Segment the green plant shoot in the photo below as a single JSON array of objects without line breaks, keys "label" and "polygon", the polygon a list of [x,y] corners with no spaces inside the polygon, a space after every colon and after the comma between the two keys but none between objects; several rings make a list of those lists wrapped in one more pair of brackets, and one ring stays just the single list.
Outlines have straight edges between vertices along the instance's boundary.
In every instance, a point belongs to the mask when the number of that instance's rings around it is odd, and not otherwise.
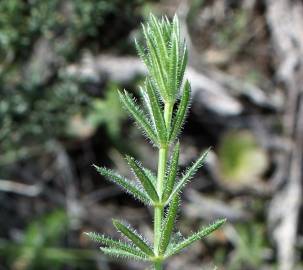
[{"label": "green plant shoot", "polygon": [[[163,270],[165,261],[170,257],[178,253],[193,243],[205,237],[217,229],[224,223],[226,219],[221,219],[191,235],[179,241],[174,240],[175,222],[180,202],[180,195],[185,186],[193,177],[196,172],[203,164],[207,155],[207,151],[183,173],[179,180],[177,176],[180,147],[178,138],[186,117],[189,108],[191,91],[189,81],[183,79],[187,63],[187,50],[185,42],[180,38],[180,28],[178,19],[176,15],[171,23],[166,16],[159,20],[151,14],[149,22],[141,26],[145,42],[141,44],[135,42],[138,53],[147,68],[148,72],[145,82],[140,89],[143,101],[143,106],[139,105],[131,94],[126,91],[119,93],[122,104],[144,134],[158,150],[158,166],[157,177],[132,157],[127,156],[126,160],[135,176],[135,181],[130,180],[106,168],[95,166],[98,172],[110,181],[119,185],[128,193],[146,205],[154,208],[154,236],[153,243],[150,243],[134,229],[129,225],[117,220],[113,220],[113,225],[121,235],[130,241],[115,240],[101,234],[93,233],[86,233],[89,237],[102,245],[101,250],[106,254],[116,257],[150,262],[156,270]],[[169,150],[173,151],[169,159]]]}]

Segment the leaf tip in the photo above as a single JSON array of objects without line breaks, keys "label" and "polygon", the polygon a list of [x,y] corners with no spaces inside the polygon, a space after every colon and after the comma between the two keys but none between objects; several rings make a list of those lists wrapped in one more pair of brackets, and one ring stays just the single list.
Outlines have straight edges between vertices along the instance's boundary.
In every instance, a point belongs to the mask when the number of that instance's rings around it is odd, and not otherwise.
[{"label": "leaf tip", "polygon": [[216,223],[217,223],[219,227],[223,225],[223,224],[227,222],[227,218],[223,218],[219,219]]}]

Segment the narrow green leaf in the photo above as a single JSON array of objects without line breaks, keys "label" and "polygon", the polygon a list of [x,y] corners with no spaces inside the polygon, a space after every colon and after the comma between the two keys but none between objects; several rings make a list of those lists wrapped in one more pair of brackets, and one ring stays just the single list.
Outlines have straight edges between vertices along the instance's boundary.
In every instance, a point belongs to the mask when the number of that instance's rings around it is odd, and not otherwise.
[{"label": "narrow green leaf", "polygon": [[152,36],[148,30],[143,26],[142,27],[146,42],[148,50],[150,63],[150,66],[147,66],[151,74],[161,93],[161,95],[164,99],[168,99],[169,98],[169,94],[167,91],[166,84],[167,78],[166,73],[164,65],[163,67],[164,62],[160,55],[157,52],[157,44],[152,38]]},{"label": "narrow green leaf", "polygon": [[173,20],[172,26],[175,34],[178,36],[180,36],[180,26],[178,18],[176,14],[175,13]]},{"label": "narrow green leaf", "polygon": [[150,256],[154,256],[154,253],[150,246],[147,243],[143,238],[141,235],[140,235],[133,229],[128,225],[126,225],[121,222],[117,220],[113,220],[113,224],[118,231],[122,234],[126,236],[129,240],[131,240],[134,245],[136,246],[147,255]]},{"label": "narrow green leaf", "polygon": [[99,167],[95,165],[93,165],[98,172],[99,173],[110,181],[122,187],[126,192],[130,194],[134,197],[142,202],[147,205],[150,205],[150,200],[147,194],[137,186],[130,180],[121,176],[113,171],[109,169],[103,167]]},{"label": "narrow green leaf", "polygon": [[97,242],[101,244],[112,248],[116,248],[124,251],[130,253],[135,256],[141,257],[142,259],[146,258],[146,254],[134,246],[130,244],[122,242],[122,241],[115,240],[109,237],[93,232],[88,232],[90,233],[85,233],[91,240]]},{"label": "narrow green leaf", "polygon": [[148,176],[145,172],[141,165],[132,157],[128,156],[126,156],[126,159],[133,172],[137,178],[144,188],[144,189],[149,196],[153,201],[153,202],[157,202],[159,201],[159,197],[155,188],[153,184]]},{"label": "narrow green leaf", "polygon": [[180,31],[179,22],[177,16],[174,16],[173,22],[172,25],[173,30],[171,36],[171,41],[170,60],[169,67],[170,77],[169,75],[170,85],[171,89],[170,90],[173,96],[173,100],[176,100],[179,90],[178,85],[181,85],[182,81],[179,81],[179,72],[181,61],[180,53],[182,44],[180,42]]},{"label": "narrow green leaf", "polygon": [[142,166],[142,168],[147,176],[155,187],[156,187],[157,182],[157,178],[154,173],[150,170],[146,168],[143,168]]},{"label": "narrow green leaf", "polygon": [[203,228],[186,239],[177,244],[168,251],[170,252],[166,254],[166,258],[167,257],[171,256],[177,253],[186,248],[193,243],[207,236],[220,227],[226,222],[226,219],[222,219],[218,220],[212,224],[204,228]]},{"label": "narrow green leaf", "polygon": [[163,28],[163,33],[166,45],[167,44],[169,44],[171,36],[172,31],[172,27],[170,22],[168,18],[166,17],[168,16],[164,16],[163,18],[162,16],[161,24],[162,30]]},{"label": "narrow green leaf", "polygon": [[185,83],[183,92],[182,97],[177,110],[175,117],[173,121],[173,126],[171,130],[170,139],[171,142],[175,140],[180,132],[185,120],[187,111],[188,111],[189,106],[190,94],[190,85],[188,81],[185,82]]},{"label": "narrow green leaf", "polygon": [[146,91],[143,89],[145,88],[139,87],[140,92],[144,106],[148,114],[150,119],[151,119],[151,123],[153,127],[153,130],[157,131],[156,130],[156,124],[154,120],[153,113],[151,106],[151,103],[148,96]]},{"label": "narrow green leaf", "polygon": [[147,67],[151,65],[148,55],[144,52],[144,50],[141,45],[140,45],[136,39],[135,40],[135,46],[138,54],[140,58]]},{"label": "narrow green leaf", "polygon": [[169,73],[169,84],[170,92],[172,95],[172,100],[174,100],[176,99],[176,95],[178,92],[177,86],[178,86],[180,82],[178,80],[178,72],[179,52],[179,41],[177,35],[174,33],[173,32],[172,39],[172,46],[170,51],[170,55],[169,68],[168,67]]},{"label": "narrow green leaf", "polygon": [[124,94],[123,94],[119,92],[120,99],[133,118],[134,118],[139,127],[145,132],[148,138],[156,144],[158,143],[156,134],[147,118],[145,117],[144,113],[136,104],[136,103],[130,95],[130,94],[125,91]]},{"label": "narrow green leaf", "polygon": [[151,14],[150,18],[152,23],[150,24],[152,27],[152,33],[156,36],[158,43],[158,47],[162,57],[168,58],[167,47],[168,44],[165,42],[164,35],[163,27],[161,27],[159,22],[157,18],[153,15]]},{"label": "narrow green leaf", "polygon": [[176,194],[180,193],[184,186],[189,182],[200,167],[203,166],[205,160],[210,150],[210,148],[204,152],[200,157],[191,167],[186,170],[186,172],[181,179],[177,184],[171,194],[167,201],[168,203]]},{"label": "narrow green leaf", "polygon": [[182,57],[178,64],[178,77],[177,81],[178,81],[177,89],[179,90],[182,84],[188,59],[188,53],[187,48],[184,41],[182,45],[183,50],[182,53]]},{"label": "narrow green leaf", "polygon": [[149,79],[147,79],[146,84],[146,90],[150,104],[150,106],[152,113],[153,121],[155,124],[158,138],[161,143],[166,143],[168,135],[167,134],[166,126],[162,112],[159,102],[156,92],[152,83]]},{"label": "narrow green leaf", "polygon": [[165,219],[161,234],[159,252],[161,253],[159,254],[164,254],[166,250],[168,245],[169,245],[174,226],[175,221],[178,209],[180,203],[180,199],[178,195],[176,195],[172,200],[169,206],[169,209],[167,213],[166,219]]},{"label": "narrow green leaf", "polygon": [[146,257],[141,257],[133,254],[121,249],[115,248],[105,247],[101,247],[100,250],[107,255],[110,256],[118,258],[133,260],[142,261],[149,261],[149,259],[146,255]]},{"label": "narrow green leaf", "polygon": [[169,197],[170,196],[175,184],[178,170],[178,166],[180,149],[180,144],[178,141],[173,152],[170,163],[168,171],[168,175],[166,176],[165,187],[164,189],[162,201],[166,201]]}]

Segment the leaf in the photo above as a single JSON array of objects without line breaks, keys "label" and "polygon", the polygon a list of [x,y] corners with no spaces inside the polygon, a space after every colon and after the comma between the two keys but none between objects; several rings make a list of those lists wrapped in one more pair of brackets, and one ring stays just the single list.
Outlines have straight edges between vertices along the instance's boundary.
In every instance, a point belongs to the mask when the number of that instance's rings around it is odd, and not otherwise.
[{"label": "leaf", "polygon": [[118,174],[109,169],[103,167],[99,167],[95,165],[93,165],[99,173],[103,176],[104,176],[110,181],[122,187],[125,191],[141,201],[142,202],[147,205],[150,205],[150,201],[148,195],[137,186],[130,180],[121,176]]},{"label": "leaf", "polygon": [[143,259],[147,258],[146,257],[146,254],[134,246],[130,244],[115,240],[109,237],[105,236],[101,234],[98,234],[94,232],[88,232],[90,233],[85,233],[90,239],[103,245],[113,248],[119,249],[129,253],[135,256],[140,257]]},{"label": "leaf", "polygon": [[182,190],[184,186],[188,183],[200,167],[203,166],[205,160],[210,150],[210,148],[204,152],[200,157],[191,167],[186,170],[186,172],[176,186],[170,196],[167,201],[168,202],[177,194]]},{"label": "leaf", "polygon": [[151,65],[150,60],[148,56],[144,51],[144,50],[141,45],[140,45],[136,39],[135,40],[135,46],[138,54],[140,58],[147,67]]},{"label": "leaf", "polygon": [[169,245],[174,226],[175,221],[178,208],[180,204],[180,199],[178,195],[176,195],[172,200],[169,206],[169,210],[168,210],[167,214],[162,230],[160,241],[160,246],[159,250],[160,254],[164,254],[166,250],[168,245]]},{"label": "leaf", "polygon": [[118,231],[122,234],[126,236],[129,240],[131,240],[134,245],[136,246],[147,255],[150,256],[154,256],[154,253],[150,246],[148,245],[141,235],[140,235],[133,229],[128,225],[125,225],[117,220],[113,220],[113,224]]},{"label": "leaf", "polygon": [[154,173],[150,170],[146,168],[143,168],[142,166],[142,168],[144,171],[146,175],[150,180],[155,187],[156,187],[157,181],[157,179]]},{"label": "leaf", "polygon": [[177,86],[178,90],[181,87],[184,75],[187,64],[188,58],[188,53],[186,45],[184,40],[182,47],[183,46],[182,58],[180,62],[179,61],[178,73],[178,77],[177,81],[180,83]]},{"label": "leaf", "polygon": [[147,257],[141,257],[128,252],[121,249],[115,248],[105,247],[101,247],[100,250],[107,255],[110,256],[118,258],[128,259],[130,260],[145,261],[149,261],[149,258]]},{"label": "leaf", "polygon": [[130,167],[132,168],[133,172],[139,181],[142,185],[144,189],[149,196],[153,201],[153,202],[157,202],[159,201],[159,197],[157,192],[153,184],[148,176],[145,172],[142,167],[133,157],[127,156],[126,155],[126,159]]},{"label": "leaf", "polygon": [[169,94],[166,87],[166,82],[168,78],[166,78],[165,67],[163,67],[164,61],[163,62],[163,58],[157,51],[157,47],[158,45],[152,37],[152,35],[150,31],[148,26],[147,30],[144,25],[142,25],[143,33],[146,41],[148,52],[150,65],[148,66],[147,67],[157,85],[163,99],[167,100],[168,98],[169,100]]},{"label": "leaf", "polygon": [[180,143],[178,142],[177,142],[176,146],[172,155],[172,156],[169,167],[169,172],[167,176],[166,175],[165,187],[164,189],[162,201],[166,201],[169,197],[170,196],[175,184],[177,175],[179,158],[180,147]]},{"label": "leaf", "polygon": [[175,14],[173,18],[172,26],[173,28],[174,33],[178,36],[180,35],[180,27],[179,23],[178,16]]},{"label": "leaf", "polygon": [[183,92],[182,97],[177,110],[173,123],[170,136],[170,140],[171,142],[175,140],[180,132],[185,120],[186,116],[189,106],[190,94],[191,90],[190,89],[190,85],[188,81],[185,82],[185,83]]},{"label": "leaf", "polygon": [[138,125],[146,134],[148,138],[156,144],[157,144],[157,138],[156,134],[147,118],[146,117],[141,109],[137,106],[135,102],[130,95],[130,94],[125,91],[123,95],[120,91],[119,93],[120,99],[130,114],[134,119]]},{"label": "leaf", "polygon": [[159,102],[154,86],[150,80],[151,79],[147,79],[146,84],[146,90],[148,97],[149,104],[151,109],[153,121],[155,125],[157,131],[158,139],[160,143],[166,143],[168,135],[167,134],[166,126],[162,112]]},{"label": "leaf", "polygon": [[173,100],[175,100],[176,94],[178,93],[178,89],[177,86],[179,85],[178,76],[178,72],[179,52],[179,41],[177,36],[174,32],[172,35],[172,46],[170,52],[170,56],[169,69],[168,67],[169,73],[169,82],[170,94],[171,92],[173,96]]},{"label": "leaf", "polygon": [[169,44],[171,36],[172,31],[172,27],[170,22],[168,18],[166,17],[168,16],[163,16],[161,22],[161,27],[163,32],[163,36],[165,40],[165,43],[168,44]]},{"label": "leaf", "polygon": [[[165,61],[168,57],[167,50],[168,45],[165,41],[164,36],[164,31],[163,24],[161,28],[161,26],[157,18],[152,14],[151,13],[150,18],[151,24],[150,24],[152,28],[152,32],[155,37],[156,38],[159,50],[161,56],[165,58]],[[171,25],[169,21],[168,24],[171,28]]]},{"label": "leaf", "polygon": [[206,227],[201,229],[197,232],[192,235],[186,239],[177,244],[169,250],[169,251],[166,255],[166,257],[172,256],[173,255],[188,247],[188,246],[197,241],[212,233],[212,232],[216,230],[223,225],[226,221],[226,219],[222,219],[218,220],[214,223]]},{"label": "leaf", "polygon": [[153,128],[153,130],[156,130],[156,124],[153,117],[153,112],[152,110],[150,101],[146,91],[141,87],[139,87],[140,92],[144,106],[146,110],[148,113],[149,117],[150,117]]}]

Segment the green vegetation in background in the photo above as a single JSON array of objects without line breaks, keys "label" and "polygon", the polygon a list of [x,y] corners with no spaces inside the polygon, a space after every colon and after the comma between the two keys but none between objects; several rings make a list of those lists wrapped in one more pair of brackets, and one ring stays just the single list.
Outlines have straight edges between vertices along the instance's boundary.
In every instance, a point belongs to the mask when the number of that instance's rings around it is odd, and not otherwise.
[{"label": "green vegetation in background", "polygon": [[[126,1],[122,0],[70,0],[64,1],[56,0],[40,1],[36,0],[30,1],[11,0],[9,1],[0,1],[0,121],[1,131],[0,135],[1,163],[6,163],[6,155],[8,162],[13,162],[17,157],[22,157],[21,153],[30,152],[24,149],[29,146],[43,144],[49,140],[68,135],[67,127],[72,118],[77,114],[84,114],[91,110],[91,103],[93,107],[99,107],[93,102],[86,83],[73,78],[68,78],[65,74],[65,68],[75,61],[80,61],[82,50],[87,49],[99,54],[103,48],[118,48],[120,43],[125,44],[125,39],[133,28],[137,26],[140,20],[141,8],[147,1],[137,0]],[[117,132],[117,125],[107,123],[110,135]]]},{"label": "green vegetation in background", "polygon": [[234,244],[235,246],[233,251],[231,255],[231,260],[229,264],[229,269],[237,270],[246,269],[260,269],[264,262],[263,262],[266,257],[266,248],[265,244],[264,239],[266,239],[264,232],[261,225],[257,224],[240,224],[236,226],[237,237]]},{"label": "green vegetation in background", "polygon": [[92,107],[90,111],[88,116],[88,120],[92,125],[96,127],[101,125],[105,125],[107,131],[110,138],[117,139],[120,137],[121,133],[122,122],[126,117],[124,110],[123,111],[117,90],[119,86],[113,83],[108,86],[104,99],[94,99],[92,103]]},{"label": "green vegetation in background", "polygon": [[48,269],[51,264],[51,269],[61,269],[65,265],[69,265],[80,266],[88,262],[84,260],[91,259],[92,261],[94,253],[88,251],[65,248],[62,248],[64,237],[67,231],[68,225],[68,218],[66,214],[63,210],[57,210],[49,214],[30,223],[23,233],[22,240],[18,243],[9,242],[2,240],[0,242],[0,254],[5,255],[7,263],[11,269],[24,270],[29,270]]},{"label": "green vegetation in background", "polygon": [[72,137],[79,138],[84,138],[89,137],[95,132],[97,128],[103,125],[110,139],[116,140],[120,139],[122,125],[122,121],[126,118],[121,106],[121,101],[120,103],[118,93],[117,91],[118,85],[112,82],[104,90],[105,94],[105,98],[90,98],[89,108],[84,116],[80,112],[74,115],[69,124],[67,129],[67,133]]},{"label": "green vegetation in background", "polygon": [[240,131],[238,132],[231,132],[224,135],[220,144],[218,152],[219,162],[220,168],[220,175],[223,181],[228,184],[238,186],[244,184],[252,184],[262,176],[268,166],[268,159],[266,153],[262,148],[257,142],[255,137],[247,131]]},{"label": "green vegetation in background", "polygon": [[78,46],[79,42],[90,41],[87,45],[93,45],[89,38],[108,46],[110,41],[109,36],[100,39],[102,32],[110,21],[112,25],[121,25],[121,23],[134,24],[133,17],[137,17],[136,10],[145,2],[141,0],[133,0],[129,1],[119,0],[83,0],[63,1],[57,0],[41,1],[37,0],[29,1],[10,0],[10,1],[0,1],[0,23],[1,27],[0,40],[0,58],[6,60],[10,60],[22,56],[26,58],[34,43],[37,38],[42,37],[50,39],[60,36],[64,37],[65,42],[56,44],[59,50],[71,55]]},{"label": "green vegetation in background", "polygon": [[56,83],[44,89],[37,88],[27,89],[20,89],[2,90],[0,104],[0,120],[1,124],[0,145],[2,151],[2,155],[8,154],[12,151],[16,151],[28,146],[40,144],[44,144],[49,139],[66,134],[66,126],[71,116],[85,110],[85,106],[89,103],[89,96],[80,90],[80,85],[73,81],[69,80],[58,81]]},{"label": "green vegetation in background", "polygon": [[[215,261],[217,265],[224,265],[224,269],[231,270],[254,269],[260,269],[265,264],[264,261],[272,256],[270,249],[268,249],[265,242],[266,237],[262,224],[250,223],[244,224],[245,223],[236,225],[232,230],[228,231],[231,235],[233,249],[228,256],[225,248],[220,248],[216,251],[215,256]],[[272,266],[267,269],[276,269]],[[225,260],[229,257],[227,261]]]}]

